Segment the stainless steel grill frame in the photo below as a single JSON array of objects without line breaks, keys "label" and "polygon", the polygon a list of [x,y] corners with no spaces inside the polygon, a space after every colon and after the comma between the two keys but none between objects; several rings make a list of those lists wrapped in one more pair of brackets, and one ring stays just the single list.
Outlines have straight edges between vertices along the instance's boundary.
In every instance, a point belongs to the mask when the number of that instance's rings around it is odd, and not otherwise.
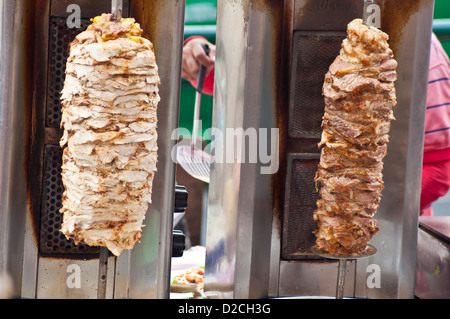
[{"label": "stainless steel grill frame", "polygon": [[[296,237],[297,243],[302,242],[303,230],[299,232],[293,224],[302,225],[295,214],[285,214],[293,193],[291,176],[292,158],[296,154],[318,153],[318,114],[306,130],[291,130],[296,123],[291,117],[308,118],[303,113],[292,110],[308,95],[300,95],[302,86],[295,87],[297,67],[292,66],[297,62],[299,33],[311,36],[345,32],[348,22],[363,15],[363,0],[288,0],[280,1],[234,0],[218,0],[217,30],[216,73],[213,118],[213,126],[223,129],[228,127],[257,128],[278,127],[280,134],[280,170],[272,176],[259,174],[259,163],[215,163],[212,168],[209,195],[206,244],[205,291],[210,296],[226,298],[253,298],[297,296],[334,296],[336,287],[337,261],[309,258],[304,247],[301,254],[294,251],[300,246],[292,245],[286,255],[284,240]],[[376,255],[350,264],[347,270],[345,296],[363,298],[413,298],[414,286],[423,131],[428,73],[429,46],[432,23],[433,0],[415,0],[409,1],[381,0],[382,30],[390,34],[390,44],[399,63],[396,87],[398,104],[394,111],[397,120],[392,123],[389,144],[383,172],[385,185],[382,201],[376,217],[381,231],[370,242],[378,251]],[[368,265],[377,264],[381,270],[381,288],[371,288],[366,285]],[[325,71],[330,65],[325,63],[320,68]],[[321,95],[312,104],[319,104]]]},{"label": "stainless steel grill frame", "polygon": [[46,254],[80,254],[99,253],[98,247],[91,247],[83,243],[75,244],[73,239],[68,239],[59,231],[62,224],[62,214],[58,211],[62,206],[61,200],[64,189],[61,178],[62,155],[63,151],[58,144],[58,138],[63,134],[60,128],[61,116],[61,92],[63,88],[65,77],[65,70],[70,42],[91,23],[89,18],[80,18],[80,28],[69,28],[67,24],[67,17],[50,16],[49,23],[48,67],[45,120],[45,129],[43,135],[44,141],[49,144],[44,145],[42,186],[43,192],[40,219],[40,230],[39,241],[40,252]]},{"label": "stainless steel grill frame", "polygon": [[[60,115],[59,93],[62,88],[68,44],[89,22],[90,18],[111,11],[111,0],[9,0],[0,2],[0,70],[1,74],[0,93],[0,145],[1,151],[0,182],[0,275],[7,272],[13,280],[13,296],[25,298],[96,298],[99,285],[99,254],[94,251],[99,248],[76,246],[58,233],[62,217],[59,212],[62,190],[61,183],[58,179],[61,165],[59,143],[62,131],[59,127]],[[107,267],[105,294],[106,298],[168,298],[170,283],[170,265],[172,248],[175,177],[175,165],[171,159],[171,151],[176,142],[171,140],[171,133],[177,127],[180,90],[181,60],[185,1],[171,0],[126,0],[124,4],[124,16],[133,16],[142,26],[145,36],[153,42],[161,80],[160,91],[161,100],[158,112],[158,165],[153,187],[153,202],[147,214],[141,240],[132,251],[124,251],[120,257],[108,256]],[[71,13],[68,9],[69,4],[79,4],[82,24],[81,29],[69,29],[64,21]],[[69,276],[78,269],[81,278],[80,287],[72,286]]]}]

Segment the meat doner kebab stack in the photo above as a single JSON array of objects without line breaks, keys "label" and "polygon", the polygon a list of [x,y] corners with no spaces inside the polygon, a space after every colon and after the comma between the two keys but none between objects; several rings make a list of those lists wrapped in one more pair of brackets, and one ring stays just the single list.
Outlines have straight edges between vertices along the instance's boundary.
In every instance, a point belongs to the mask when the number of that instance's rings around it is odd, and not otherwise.
[{"label": "meat doner kebab stack", "polygon": [[325,112],[322,123],[323,132],[319,147],[322,146],[320,161],[315,181],[321,186],[317,209],[314,213],[314,220],[318,221],[318,228],[315,232],[318,250],[335,255],[356,255],[364,252],[372,236],[378,232],[378,223],[374,218],[380,202],[383,185],[382,169],[389,139],[390,122],[394,119],[392,108],[396,105],[396,96],[393,82],[397,79],[396,69],[397,63],[393,58],[393,53],[388,44],[388,35],[376,28],[363,24],[361,19],[356,19],[348,24],[347,37],[342,43],[340,53],[330,67],[324,81],[323,92],[325,99]]},{"label": "meat doner kebab stack", "polygon": [[61,230],[67,238],[73,238],[77,244],[82,241],[91,246],[104,246],[116,255],[120,255],[123,249],[132,249],[141,236],[141,230],[147,209],[151,201],[152,185],[157,163],[157,120],[156,113],[159,100],[158,87],[160,81],[152,43],[141,36],[143,31],[134,19],[130,18],[114,21],[111,14],[104,14],[92,19],[93,23],[70,44],[70,54],[66,67],[66,75],[62,96],[62,117],[61,126],[65,130],[60,142],[61,147],[66,146],[63,153],[62,178],[65,189],[62,200],[63,224]]}]

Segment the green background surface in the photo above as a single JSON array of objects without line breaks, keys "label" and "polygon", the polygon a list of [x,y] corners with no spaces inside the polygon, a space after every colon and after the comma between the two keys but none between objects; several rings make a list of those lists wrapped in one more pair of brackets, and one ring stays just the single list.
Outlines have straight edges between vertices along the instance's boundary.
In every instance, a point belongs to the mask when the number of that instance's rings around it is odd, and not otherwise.
[{"label": "green background surface", "polygon": [[433,30],[440,40],[446,52],[450,55],[450,0],[435,0]]}]

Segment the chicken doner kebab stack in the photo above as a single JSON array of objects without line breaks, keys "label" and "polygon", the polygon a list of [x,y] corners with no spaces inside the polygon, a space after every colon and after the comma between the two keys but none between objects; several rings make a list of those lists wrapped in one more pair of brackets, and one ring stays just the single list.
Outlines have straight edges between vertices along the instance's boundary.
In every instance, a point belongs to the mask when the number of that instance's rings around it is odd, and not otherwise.
[{"label": "chicken doner kebab stack", "polygon": [[361,19],[356,19],[348,24],[347,37],[342,43],[340,53],[330,67],[325,77],[323,92],[325,99],[325,112],[322,123],[323,133],[318,147],[322,147],[320,161],[315,180],[321,186],[317,209],[314,213],[314,220],[318,221],[318,228],[315,232],[317,248],[323,252],[336,255],[356,255],[364,252],[372,236],[378,232],[378,223],[374,218],[380,202],[383,185],[383,159],[387,152],[387,145],[389,138],[390,123],[394,118],[392,109],[396,104],[396,96],[393,82],[397,79],[397,63],[393,58],[393,53],[388,44],[388,35],[376,28],[363,24]]},{"label": "chicken doner kebab stack", "polygon": [[125,249],[132,249],[136,242],[140,240],[145,214],[151,201],[152,185],[157,163],[157,105],[160,99],[158,92],[159,78],[152,42],[140,36],[143,31],[134,19],[130,18],[114,21],[111,14],[104,14],[92,19],[92,23],[84,32],[80,33],[70,45],[70,55],[67,61],[65,82],[62,94],[62,117],[61,126],[65,130],[60,142],[61,147],[66,146],[63,152],[62,179],[65,189],[62,200],[63,223],[61,230],[67,238],[73,238],[76,244],[83,242],[92,246],[104,246],[117,256]]}]

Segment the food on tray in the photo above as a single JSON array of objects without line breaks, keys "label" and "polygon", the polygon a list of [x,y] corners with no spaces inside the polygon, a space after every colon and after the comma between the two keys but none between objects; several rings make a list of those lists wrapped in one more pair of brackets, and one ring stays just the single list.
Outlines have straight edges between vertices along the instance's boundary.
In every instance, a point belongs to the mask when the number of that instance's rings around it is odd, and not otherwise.
[{"label": "food on tray", "polygon": [[195,297],[201,296],[203,291],[204,283],[204,267],[192,267],[182,272],[177,274],[172,281],[170,289],[172,293],[193,293]]},{"label": "food on tray", "polygon": [[191,267],[191,268],[175,276],[174,281],[173,279],[173,284],[197,284],[201,290],[202,288],[203,290],[204,274],[204,269],[199,267]]}]

